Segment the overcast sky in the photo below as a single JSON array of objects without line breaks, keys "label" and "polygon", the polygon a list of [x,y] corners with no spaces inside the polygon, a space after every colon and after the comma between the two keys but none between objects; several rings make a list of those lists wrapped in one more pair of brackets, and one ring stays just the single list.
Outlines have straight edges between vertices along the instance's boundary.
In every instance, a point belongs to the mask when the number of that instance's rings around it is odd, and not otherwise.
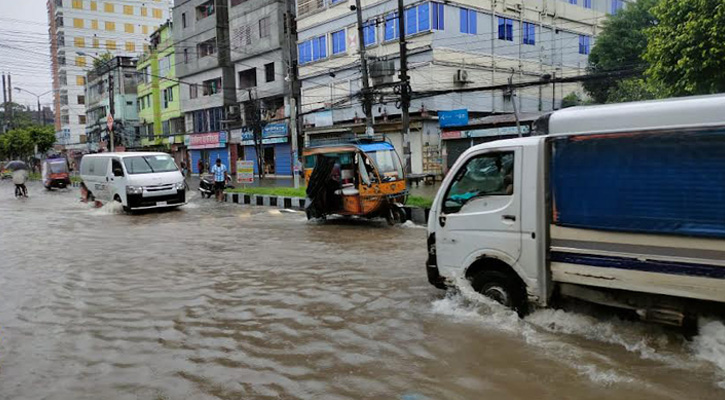
[{"label": "overcast sky", "polygon": [[[0,0],[0,73],[12,73],[13,87],[19,87],[40,95],[52,89],[52,83],[50,71],[48,28],[46,0]],[[36,109],[36,100],[35,96],[13,90],[13,100],[22,104],[31,105]],[[52,105],[52,94],[48,93],[41,97],[41,105]]]}]

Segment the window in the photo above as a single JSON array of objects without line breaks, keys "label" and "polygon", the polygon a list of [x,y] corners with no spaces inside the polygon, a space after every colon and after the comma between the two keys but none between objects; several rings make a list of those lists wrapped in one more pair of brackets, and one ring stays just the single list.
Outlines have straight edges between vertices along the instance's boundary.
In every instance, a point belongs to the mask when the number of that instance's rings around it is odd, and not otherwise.
[{"label": "window", "polygon": [[58,57],[58,61],[59,65],[64,66],[66,65],[66,58],[65,54],[61,53]]},{"label": "window", "polygon": [[252,88],[257,86],[256,72],[256,68],[252,68],[247,70],[239,72],[239,89],[245,89]]},{"label": "window", "polygon": [[460,8],[460,32],[468,34],[477,34],[477,14],[475,10],[465,9],[467,8]]},{"label": "window", "polygon": [[345,0],[330,0],[330,3],[333,4],[341,3],[341,2]]},{"label": "window", "polygon": [[57,16],[56,19],[56,25],[61,27],[64,26],[64,20],[62,16]]},{"label": "window", "polygon": [[198,85],[194,84],[193,84],[189,86],[189,95],[190,99],[196,99],[198,96]]},{"label": "window", "polygon": [[84,105],[85,103],[85,96],[83,95],[78,95],[77,98],[77,104],[80,105]]},{"label": "window", "polygon": [[445,8],[444,4],[436,3],[431,3],[433,8],[432,9],[433,17],[432,15],[433,29],[436,30],[444,30],[445,24],[444,25],[445,14],[444,12]]},{"label": "window", "polygon": [[106,50],[115,50],[117,49],[116,44],[117,43],[113,40],[106,40]]},{"label": "window", "polygon": [[163,13],[161,9],[157,9],[155,7],[152,11],[153,18],[158,19],[162,19],[162,17]]},{"label": "window", "polygon": [[109,3],[107,1],[104,5],[104,11],[108,13],[113,13],[114,11],[114,7],[113,3]]},{"label": "window", "polygon": [[183,51],[184,62],[186,65],[189,61],[189,53],[187,48],[184,48]]},{"label": "window", "polygon": [[76,56],[75,63],[76,66],[79,67],[85,67],[86,65],[86,60],[85,56]]},{"label": "window", "polygon": [[182,21],[182,28],[186,28],[187,26],[186,13],[182,13],[181,17]]},{"label": "window", "polygon": [[214,5],[214,1],[212,0],[204,3],[196,7],[196,19],[199,20],[206,18],[214,14],[215,12]]},{"label": "window", "polygon": [[145,25],[143,25],[142,28],[142,32],[144,35],[148,35],[149,29],[149,27]]},{"label": "window", "polygon": [[376,43],[376,25],[374,21],[371,21],[364,25],[363,29],[363,33],[364,43],[366,47],[372,45]]},{"label": "window", "polygon": [[143,82],[147,84],[151,83],[152,73],[152,68],[149,64],[149,66],[146,66],[143,71],[142,78]]},{"label": "window", "polygon": [[346,38],[345,31],[344,29],[339,31],[331,33],[332,51],[332,55],[343,53],[345,52]]},{"label": "window", "polygon": [[272,63],[265,64],[265,78],[266,82],[273,82],[275,79],[275,65],[272,61]]},{"label": "window", "polygon": [[231,0],[231,3],[232,7],[236,6],[243,3],[247,1],[248,0]]},{"label": "window", "polygon": [[98,38],[93,38],[93,48],[98,48],[100,47],[99,40]]},{"label": "window", "polygon": [[84,21],[83,19],[75,18],[73,20],[73,27],[76,28],[84,28]]},{"label": "window", "polygon": [[72,3],[72,8],[75,9],[81,9],[83,8],[83,4],[82,0],[73,0]]},{"label": "window", "polygon": [[405,10],[405,34],[410,35],[414,34],[418,32],[417,15],[417,7],[413,7]]},{"label": "window", "polygon": [[211,38],[213,39],[208,40],[197,45],[198,58],[200,58],[212,55],[216,53],[216,38]]},{"label": "window", "polygon": [[105,24],[105,30],[108,31],[115,31],[115,23],[113,22],[106,21]]},{"label": "window", "polygon": [[393,40],[399,38],[400,34],[400,28],[397,13],[393,13],[386,16],[385,25],[385,41]]},{"label": "window", "polygon": [[[140,7],[140,15],[144,17],[147,17],[148,15],[148,9],[145,7]],[[185,14],[183,14],[181,15],[185,17]]]},{"label": "window", "polygon": [[168,121],[162,121],[162,134],[165,136],[169,136],[171,131],[170,130],[170,121],[166,120]]},{"label": "window", "polygon": [[417,32],[422,32],[430,30],[430,3],[423,3],[416,7],[417,11]]},{"label": "window", "polygon": [[65,45],[65,39],[64,34],[63,32],[59,32],[57,35],[57,43],[59,47],[64,47]]},{"label": "window", "polygon": [[513,19],[498,17],[498,39],[501,40],[513,41]]},{"label": "window", "polygon": [[583,0],[583,6],[586,8],[591,9],[592,7],[592,0]]},{"label": "window", "polygon": [[163,108],[165,109],[169,108],[170,103],[173,102],[173,88],[168,88],[163,90]]},{"label": "window", "polygon": [[459,212],[465,204],[475,199],[487,196],[509,196],[513,194],[514,186],[514,152],[499,152],[497,153],[487,153],[471,159],[466,164],[456,175],[445,197],[443,212],[447,214]]},{"label": "window", "polygon": [[159,76],[163,77],[167,77],[169,74],[171,67],[171,58],[170,56],[166,56],[161,58],[160,58],[158,62],[159,72]]},{"label": "window", "polygon": [[270,19],[269,17],[265,17],[259,20],[259,34],[260,38],[270,37]]},{"label": "window", "polygon": [[74,40],[74,46],[78,48],[84,48],[85,46],[85,42],[84,38],[80,37],[75,37]]},{"label": "window", "polygon": [[326,36],[321,36],[298,44],[299,59],[299,63],[303,64],[322,59],[327,57]]},{"label": "window", "polygon": [[131,53],[135,52],[135,43],[131,42],[126,42],[125,47],[126,52],[130,52]]},{"label": "window", "polygon": [[124,25],[124,29],[126,33],[134,33],[134,25],[129,23],[125,23]]},{"label": "window", "polygon": [[82,125],[85,125],[86,123],[86,116],[84,115],[78,115],[78,123]]},{"label": "window", "polygon": [[[77,77],[76,75],[76,85],[81,87],[85,86],[86,82],[86,80],[85,76],[78,75]],[[80,102],[79,104],[81,104]]]},{"label": "window", "polygon": [[132,15],[134,14],[133,10],[133,6],[129,5],[124,5],[123,8],[123,13],[126,15]]},{"label": "window", "polygon": [[523,43],[526,44],[531,45],[535,45],[535,30],[536,26],[532,23],[524,22],[522,32],[523,30]]},{"label": "window", "polygon": [[94,30],[98,30],[99,28],[98,20],[91,20],[91,28]]},{"label": "window", "polygon": [[209,80],[203,82],[203,96],[208,96],[220,93],[222,81],[220,77],[215,79]]},{"label": "window", "polygon": [[572,4],[576,5],[577,4],[577,0],[569,0],[569,3]]},{"label": "window", "polygon": [[97,1],[91,1],[90,4],[90,10],[93,11],[97,11]]},{"label": "window", "polygon": [[611,7],[611,14],[615,14],[621,9],[624,7],[623,0],[612,0]]},{"label": "window", "polygon": [[579,35],[579,54],[586,55],[590,54],[590,37],[585,35]]}]

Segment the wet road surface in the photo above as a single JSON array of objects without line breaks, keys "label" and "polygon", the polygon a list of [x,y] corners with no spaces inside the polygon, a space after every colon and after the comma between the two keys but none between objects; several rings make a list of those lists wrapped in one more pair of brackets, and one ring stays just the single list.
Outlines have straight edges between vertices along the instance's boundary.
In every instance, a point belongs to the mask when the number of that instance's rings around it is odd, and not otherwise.
[{"label": "wet road surface", "polygon": [[725,326],[716,321],[703,321],[704,331],[690,343],[660,327],[579,313],[548,310],[537,311],[522,321],[467,290],[447,294],[428,285],[425,275],[425,230],[419,227],[387,227],[383,221],[331,220],[324,224],[305,221],[303,213],[288,213],[268,208],[221,204],[194,196],[190,204],[176,211],[127,216],[110,207],[94,209],[77,201],[78,190],[48,193],[31,184],[29,200],[12,199],[12,185],[0,182],[0,399],[569,399],[724,399],[725,391]]}]

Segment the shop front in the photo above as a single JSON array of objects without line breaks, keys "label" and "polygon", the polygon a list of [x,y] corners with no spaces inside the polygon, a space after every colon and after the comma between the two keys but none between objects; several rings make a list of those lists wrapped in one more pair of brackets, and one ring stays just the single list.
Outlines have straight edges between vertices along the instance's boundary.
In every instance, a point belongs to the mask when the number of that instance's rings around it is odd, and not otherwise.
[{"label": "shop front", "polygon": [[[267,125],[263,128],[262,135],[262,144],[264,172],[266,177],[291,177],[293,173],[292,150],[289,139],[288,127],[286,123],[272,123]],[[244,160],[253,161],[255,174],[259,174],[259,169],[253,131],[246,127],[232,134],[233,137],[238,136],[240,140],[237,152],[237,157]]]},{"label": "shop front", "polygon": [[199,167],[203,164],[203,173],[208,173],[211,166],[215,163],[217,158],[221,159],[222,163],[227,167],[228,171],[231,171],[230,157],[227,142],[227,135],[225,131],[219,132],[188,135],[188,142],[186,146],[189,150],[191,158],[191,171],[196,174],[200,173]]}]

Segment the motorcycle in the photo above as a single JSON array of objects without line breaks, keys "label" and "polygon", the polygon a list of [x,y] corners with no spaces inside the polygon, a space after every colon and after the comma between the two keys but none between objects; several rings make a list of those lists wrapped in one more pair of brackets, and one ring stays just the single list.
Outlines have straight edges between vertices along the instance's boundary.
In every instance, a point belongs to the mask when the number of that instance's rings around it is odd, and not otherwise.
[{"label": "motorcycle", "polygon": [[[214,196],[215,192],[214,187],[215,183],[212,176],[202,176],[200,179],[199,187],[198,189],[201,194],[202,198],[206,197],[207,198]],[[227,179],[225,183],[225,189],[233,189],[236,187],[230,184],[231,180]]]}]

